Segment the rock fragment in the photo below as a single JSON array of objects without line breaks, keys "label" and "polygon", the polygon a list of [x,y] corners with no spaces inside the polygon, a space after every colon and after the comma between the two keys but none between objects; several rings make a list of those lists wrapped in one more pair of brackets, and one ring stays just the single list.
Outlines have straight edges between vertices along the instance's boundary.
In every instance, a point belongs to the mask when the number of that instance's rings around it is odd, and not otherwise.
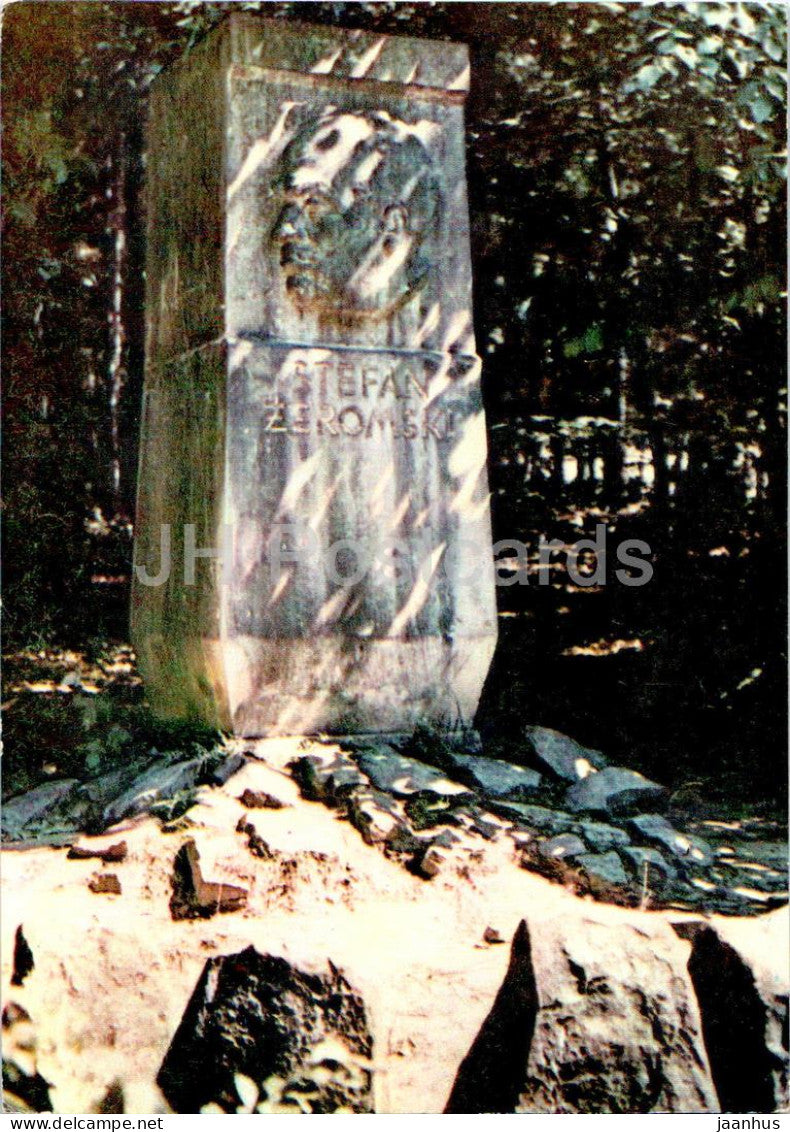
[{"label": "rock fragment", "polygon": [[122,887],[118,877],[114,874],[104,874],[98,873],[93,875],[87,884],[90,891],[96,894],[104,894],[121,895],[122,891]]},{"label": "rock fragment", "polygon": [[565,800],[566,808],[575,813],[600,814],[607,817],[628,815],[652,805],[666,804],[668,797],[666,789],[635,771],[620,767],[607,767],[579,781],[568,790]]},{"label": "rock fragment", "polygon": [[217,913],[225,913],[237,911],[246,905],[248,891],[235,885],[207,881],[203,878],[199,862],[199,854],[194,840],[190,839],[181,846],[175,858],[172,885],[173,892],[170,902],[171,917],[175,920],[210,917]]}]

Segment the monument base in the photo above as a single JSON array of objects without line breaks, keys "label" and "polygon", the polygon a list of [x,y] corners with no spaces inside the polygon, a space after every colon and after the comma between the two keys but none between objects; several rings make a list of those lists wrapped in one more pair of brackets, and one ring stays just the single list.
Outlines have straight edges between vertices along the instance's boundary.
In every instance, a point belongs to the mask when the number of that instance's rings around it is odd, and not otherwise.
[{"label": "monument base", "polygon": [[338,635],[311,639],[269,640],[242,636],[228,641],[193,640],[175,656],[163,637],[149,637],[140,645],[140,662],[146,673],[149,701],[154,712],[165,717],[192,717],[214,722],[215,726],[246,738],[304,735],[410,734],[421,724],[449,733],[471,726],[495,645],[494,635],[449,641],[434,637],[409,640],[354,640]]}]

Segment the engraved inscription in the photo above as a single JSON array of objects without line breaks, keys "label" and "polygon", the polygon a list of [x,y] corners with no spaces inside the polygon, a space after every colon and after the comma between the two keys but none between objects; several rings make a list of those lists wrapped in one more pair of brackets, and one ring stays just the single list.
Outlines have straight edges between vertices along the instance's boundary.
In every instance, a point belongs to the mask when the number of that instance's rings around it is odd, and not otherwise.
[{"label": "engraved inscription", "polygon": [[269,237],[287,296],[300,313],[310,312],[347,321],[386,319],[423,290],[436,256],[431,243],[436,240],[439,184],[426,143],[437,126],[431,122],[406,123],[383,110],[351,112],[329,108],[301,129],[283,154],[279,183],[284,203]]},{"label": "engraved inscription", "polygon": [[293,435],[313,435],[320,438],[341,437],[372,438],[388,434],[404,440],[427,438],[444,441],[454,438],[461,414],[457,405],[442,404],[439,398],[432,396],[429,388],[430,376],[422,366],[409,362],[394,367],[376,359],[357,361],[332,358],[313,360],[296,358],[278,378],[276,391],[267,393],[260,401],[263,408],[263,432]]}]

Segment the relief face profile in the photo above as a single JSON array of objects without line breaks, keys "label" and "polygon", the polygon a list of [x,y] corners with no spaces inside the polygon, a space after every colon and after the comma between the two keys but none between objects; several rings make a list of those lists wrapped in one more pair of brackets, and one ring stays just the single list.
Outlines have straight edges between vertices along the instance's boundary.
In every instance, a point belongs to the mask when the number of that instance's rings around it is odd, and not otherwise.
[{"label": "relief face profile", "polygon": [[297,309],[348,320],[384,320],[418,293],[429,271],[431,233],[435,225],[438,197],[430,157],[417,128],[384,112],[350,113],[329,109],[316,120],[306,124],[284,153],[281,180],[284,204],[271,234],[272,245],[277,250],[286,292]]}]

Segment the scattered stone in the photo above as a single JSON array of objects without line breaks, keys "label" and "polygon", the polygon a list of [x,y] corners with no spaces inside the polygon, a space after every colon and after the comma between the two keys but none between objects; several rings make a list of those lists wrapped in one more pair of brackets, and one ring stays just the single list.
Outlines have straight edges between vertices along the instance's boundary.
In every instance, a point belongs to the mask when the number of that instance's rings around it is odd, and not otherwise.
[{"label": "scattered stone", "polygon": [[290,764],[291,773],[299,785],[302,795],[309,800],[322,802],[326,805],[336,807],[341,805],[353,789],[370,785],[368,779],[349,756],[336,748],[302,756]]},{"label": "scattered stone", "polygon": [[65,779],[46,783],[24,794],[9,799],[2,805],[2,840],[13,841],[21,840],[35,828],[40,826],[55,815],[63,802],[73,795],[80,784],[77,779]]},{"label": "scattered stone", "polygon": [[493,945],[498,944],[502,944],[506,942],[505,940],[497,930],[489,926],[485,930],[483,934],[483,939],[485,943]]},{"label": "scattered stone", "polygon": [[14,939],[13,968],[11,980],[11,985],[18,987],[23,985],[24,981],[34,969],[34,959],[32,951],[24,935],[22,925],[18,925]]},{"label": "scattered stone", "polygon": [[478,834],[486,840],[491,841],[495,840],[501,833],[503,826],[497,822],[489,820],[481,816],[474,815],[469,828],[474,832]]},{"label": "scattered stone", "polygon": [[66,859],[84,860],[95,859],[101,860],[105,864],[122,862],[126,859],[128,852],[127,842],[123,840],[104,848],[100,848],[76,845],[70,847]]},{"label": "scattered stone", "polygon": [[500,760],[490,759],[483,756],[452,753],[449,756],[452,771],[460,781],[492,798],[517,800],[530,798],[541,789],[542,777],[538,772]]},{"label": "scattered stone", "polygon": [[194,840],[190,839],[181,846],[175,858],[172,882],[173,893],[169,905],[172,918],[176,920],[210,917],[217,913],[233,912],[245,907],[248,893],[245,889],[229,884],[204,881],[199,862],[199,854]]},{"label": "scattered stone", "polygon": [[575,813],[592,813],[607,816],[623,816],[643,809],[648,805],[657,805],[669,801],[666,789],[633,770],[619,767],[607,767],[600,771],[592,773],[569,788],[565,800],[567,808]]},{"label": "scattered stone", "polygon": [[588,848],[582,840],[575,834],[560,834],[550,839],[539,842],[537,848],[538,852],[546,858],[557,859],[573,858],[588,852]]},{"label": "scattered stone", "polygon": [[88,883],[88,887],[90,891],[96,894],[104,894],[121,895],[122,891],[121,883],[115,874],[107,874],[97,873],[92,876]]},{"label": "scattered stone", "polygon": [[150,767],[132,782],[126,790],[106,807],[103,815],[105,826],[110,826],[124,819],[136,817],[150,811],[155,804],[167,801],[196,787],[203,771],[203,760],[197,758],[171,764],[156,764]]},{"label": "scattered stone", "polygon": [[630,845],[629,835],[621,828],[608,824],[590,821],[580,821],[577,826],[578,832],[590,848],[598,852],[604,852],[611,849],[617,849]]},{"label": "scattered stone", "polygon": [[788,1052],[787,1047],[789,980],[786,960],[790,949],[787,914],[783,912],[760,917],[759,921],[717,921],[715,926],[698,923],[684,926],[686,938],[691,938],[692,950],[688,966],[697,996],[712,1073],[723,1112],[748,1112],[767,1113],[786,1110],[788,1083]]},{"label": "scattered stone", "polygon": [[624,890],[630,889],[629,877],[617,852],[613,850],[603,853],[577,855],[573,861],[583,872],[589,884],[590,890],[593,894],[604,898],[621,897]]},{"label": "scattered stone", "polygon": [[285,803],[265,791],[246,788],[238,800],[246,809],[266,809],[277,810],[285,808]]},{"label": "scattered stone", "polygon": [[406,796],[426,792],[448,797],[469,794],[468,789],[456,782],[451,781],[440,770],[399,754],[391,747],[382,743],[374,749],[366,749],[357,756],[360,767],[378,789],[397,796]]},{"label": "scattered stone", "polygon": [[652,844],[669,851],[674,857],[683,859],[684,863],[700,868],[705,868],[713,862],[714,855],[709,845],[700,839],[681,833],[673,827],[671,823],[660,814],[641,814],[630,819],[627,824],[628,828],[637,840],[643,843]]},{"label": "scattered stone", "polygon": [[435,847],[449,849],[456,845],[460,842],[460,837],[450,829],[448,828],[439,832],[436,836],[432,836],[430,840],[430,846]]},{"label": "scattered stone", "polygon": [[446,856],[435,846],[431,845],[421,854],[416,857],[413,863],[414,870],[417,874],[425,879],[432,879],[437,876],[446,862]]},{"label": "scattered stone", "polygon": [[710,1076],[693,989],[683,970],[683,948],[665,923],[599,923],[590,917],[566,916],[536,921],[529,932],[523,920],[514,937],[509,968],[491,1009],[458,1072],[445,1113],[574,1113],[715,1112],[719,1109]]},{"label": "scattered stone", "polygon": [[363,1001],[332,963],[327,974],[312,974],[297,969],[284,958],[259,954],[252,946],[239,953],[208,959],[159,1071],[157,1082],[172,1109],[178,1113],[195,1113],[211,1103],[227,1114],[238,1111],[244,1104],[238,1077],[250,1080],[261,1092],[277,1079],[282,1093],[298,1092],[309,1106],[301,1111],[331,1113],[342,1108],[357,1113],[372,1112],[371,1074],[368,1066],[373,1046]]},{"label": "scattered stone", "polygon": [[236,831],[247,835],[247,846],[251,854],[259,859],[268,860],[274,859],[275,854],[271,849],[269,845],[258,833],[254,825],[247,820],[247,816],[243,815],[239,820],[236,827]]},{"label": "scattered stone", "polygon": [[573,739],[549,728],[530,726],[524,731],[524,738],[532,762],[555,779],[571,783],[575,783],[586,778],[594,770],[600,770],[608,766],[608,762],[602,752],[584,747]]}]

